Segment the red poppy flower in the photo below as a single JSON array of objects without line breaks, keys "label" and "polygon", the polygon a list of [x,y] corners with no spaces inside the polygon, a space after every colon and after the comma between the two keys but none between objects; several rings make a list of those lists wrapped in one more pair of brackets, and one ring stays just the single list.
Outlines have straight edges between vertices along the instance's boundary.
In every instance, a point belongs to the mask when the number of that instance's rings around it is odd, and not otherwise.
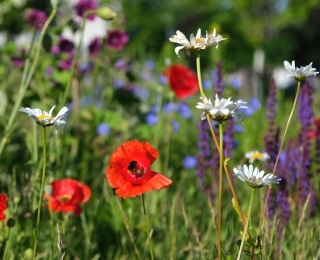
[{"label": "red poppy flower", "polygon": [[0,221],[4,220],[6,217],[7,216],[3,213],[7,208],[7,203],[8,197],[6,195],[2,194],[0,194]]},{"label": "red poppy flower", "polygon": [[140,142],[136,140],[123,143],[120,147],[119,146],[111,156],[109,165],[106,171],[106,176],[111,187],[116,189],[115,193],[123,198],[130,197],[134,197],[153,190],[158,190],[169,187],[172,183],[172,180],[156,172],[151,171],[150,166],[156,159],[158,156],[158,151],[152,147],[149,142]]},{"label": "red poppy flower", "polygon": [[45,194],[45,196],[48,201],[47,205],[48,209],[57,212],[73,212],[77,216],[81,215],[82,209],[79,204],[85,202],[89,199],[91,195],[91,191],[88,186],[70,178],[58,180],[51,182],[52,190],[51,194]]},{"label": "red poppy flower", "polygon": [[178,98],[183,99],[194,94],[198,91],[199,88],[198,81],[196,74],[183,65],[175,64],[174,64],[165,70],[164,75],[168,78],[171,89],[173,90]]},{"label": "red poppy flower", "polygon": [[313,121],[314,125],[314,130],[310,130],[309,132],[309,136],[313,139],[315,139],[320,138],[320,119],[316,118],[315,117]]}]

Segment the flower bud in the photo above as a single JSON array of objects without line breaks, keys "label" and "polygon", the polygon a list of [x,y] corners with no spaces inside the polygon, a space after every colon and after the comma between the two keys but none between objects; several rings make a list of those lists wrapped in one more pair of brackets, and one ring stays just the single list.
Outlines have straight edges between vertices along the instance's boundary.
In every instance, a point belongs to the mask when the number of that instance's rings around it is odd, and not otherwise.
[{"label": "flower bud", "polygon": [[105,20],[110,20],[114,19],[117,15],[112,9],[106,6],[105,6],[98,8],[95,12],[97,16],[98,16],[102,19]]}]

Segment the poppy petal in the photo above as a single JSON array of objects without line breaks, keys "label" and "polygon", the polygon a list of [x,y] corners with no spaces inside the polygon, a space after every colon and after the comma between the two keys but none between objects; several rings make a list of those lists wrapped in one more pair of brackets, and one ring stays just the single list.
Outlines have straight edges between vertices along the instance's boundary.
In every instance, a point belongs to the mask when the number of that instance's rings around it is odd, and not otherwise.
[{"label": "poppy petal", "polygon": [[149,180],[145,184],[138,186],[133,186],[130,182],[126,182],[126,184],[122,186],[118,189],[116,190],[116,194],[121,197],[125,199],[127,197],[135,197],[140,195],[146,192],[149,192],[153,190],[160,190],[160,189],[169,187],[172,183],[172,180],[160,174],[154,172],[152,172],[156,174]]}]

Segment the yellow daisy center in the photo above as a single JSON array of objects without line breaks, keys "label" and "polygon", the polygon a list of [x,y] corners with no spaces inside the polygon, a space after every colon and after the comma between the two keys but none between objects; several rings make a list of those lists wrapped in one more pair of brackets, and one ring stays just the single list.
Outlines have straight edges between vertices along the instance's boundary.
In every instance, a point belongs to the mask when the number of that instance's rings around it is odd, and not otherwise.
[{"label": "yellow daisy center", "polygon": [[263,156],[263,154],[259,152],[255,152],[257,153],[252,154],[251,158],[252,156],[252,159],[261,159]]},{"label": "yellow daisy center", "polygon": [[197,38],[195,39],[196,43],[201,43],[201,38]]},{"label": "yellow daisy center", "polygon": [[40,115],[42,116],[38,116],[39,121],[41,121],[46,119],[50,119],[51,122],[53,119],[53,118],[47,115]]}]

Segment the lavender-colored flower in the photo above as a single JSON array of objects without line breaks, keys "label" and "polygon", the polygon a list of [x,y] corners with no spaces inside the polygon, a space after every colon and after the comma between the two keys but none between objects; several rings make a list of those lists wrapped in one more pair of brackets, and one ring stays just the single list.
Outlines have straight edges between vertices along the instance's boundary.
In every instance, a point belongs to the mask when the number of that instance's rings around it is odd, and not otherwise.
[{"label": "lavender-colored flower", "polygon": [[231,77],[230,80],[230,84],[232,88],[237,89],[237,90],[241,88],[242,84],[242,81],[240,77],[236,75],[235,75]]},{"label": "lavender-colored flower", "polygon": [[[75,11],[77,15],[83,18],[84,18],[85,14],[87,11],[96,10],[98,9],[98,4],[93,0],[80,0],[75,6]],[[88,15],[88,20],[94,20],[96,16],[95,14],[92,14]]]},{"label": "lavender-colored flower", "polygon": [[220,59],[216,64],[217,69],[216,70],[216,80],[214,85],[215,87],[215,93],[219,96],[217,97],[221,98],[224,90],[224,84],[222,74],[222,65]]},{"label": "lavender-colored flower", "polygon": [[141,87],[137,86],[136,85],[133,89],[134,94],[142,100],[146,100],[148,99],[150,95],[150,91],[148,89]]},{"label": "lavender-colored flower", "polygon": [[59,63],[59,68],[62,70],[70,70],[72,66],[73,59],[73,55],[71,54],[69,54],[67,59],[65,60],[61,60]]},{"label": "lavender-colored flower", "polygon": [[178,107],[178,111],[180,115],[182,118],[187,119],[191,117],[192,116],[192,112],[189,105],[185,103],[180,103]]},{"label": "lavender-colored flower", "polygon": [[24,66],[24,62],[21,58],[15,57],[11,57],[11,60],[14,67],[18,68],[22,68]]},{"label": "lavender-colored flower", "polygon": [[103,122],[104,123],[100,123],[97,128],[96,131],[98,135],[103,136],[109,135],[111,130],[110,131],[110,127],[107,123]]},{"label": "lavender-colored flower", "polygon": [[88,47],[89,49],[89,53],[90,57],[96,57],[98,55],[102,48],[102,43],[100,39],[96,37],[97,38],[94,38],[91,42]]},{"label": "lavender-colored flower", "polygon": [[153,126],[157,124],[158,120],[158,116],[156,114],[150,113],[145,117],[145,119],[146,123],[151,126]]},{"label": "lavender-colored flower", "polygon": [[125,44],[129,41],[129,37],[124,31],[120,30],[115,30],[111,31],[108,31],[107,40],[107,46],[112,49],[121,50],[123,49]]},{"label": "lavender-colored flower", "polygon": [[190,156],[186,156],[183,160],[183,165],[185,169],[191,169],[195,168],[197,164],[197,160],[196,157],[192,156],[188,155]]},{"label": "lavender-colored flower", "polygon": [[158,82],[163,85],[166,85],[168,82],[168,80],[166,76],[164,75],[160,75],[158,78]]},{"label": "lavender-colored flower", "polygon": [[233,132],[234,126],[233,128],[234,122],[233,120],[229,120],[227,123],[227,126],[224,137],[224,153],[225,153],[228,158],[229,156],[229,158],[233,156],[232,151],[234,146],[233,137]]},{"label": "lavender-colored flower", "polygon": [[47,16],[46,15],[43,11],[35,9],[30,9],[32,10],[28,11],[26,15],[27,23],[30,27],[35,28],[39,30],[41,30],[43,26],[47,20]]},{"label": "lavender-colored flower", "polygon": [[177,133],[179,131],[180,127],[180,125],[177,121],[173,120],[172,119],[171,123],[173,131],[173,133]]},{"label": "lavender-colored flower", "polygon": [[249,102],[249,106],[253,108],[255,110],[259,110],[261,108],[261,104],[259,100],[257,98],[251,97],[253,98],[250,98]]},{"label": "lavender-colored flower", "polygon": [[63,38],[62,37],[59,41],[58,46],[60,52],[70,53],[73,52],[74,48],[74,43],[67,39]]},{"label": "lavender-colored flower", "polygon": [[203,79],[202,82],[203,88],[207,90],[208,89],[212,89],[213,88],[213,84],[211,80],[209,79]]},{"label": "lavender-colored flower", "polygon": [[123,87],[124,85],[124,81],[122,79],[118,78],[114,78],[114,84],[115,88],[117,88],[118,89]]},{"label": "lavender-colored flower", "polygon": [[177,109],[177,104],[173,102],[168,102],[164,104],[163,109],[164,113],[168,113],[175,112]]},{"label": "lavender-colored flower", "polygon": [[46,78],[50,78],[52,76],[53,70],[54,70],[52,66],[48,66],[45,71],[45,76]]},{"label": "lavender-colored flower", "polygon": [[151,60],[147,60],[144,64],[145,67],[149,70],[150,70],[150,71],[154,69],[155,65],[155,63]]},{"label": "lavender-colored flower", "polygon": [[210,137],[208,132],[209,126],[207,122],[208,121],[200,121],[198,125],[199,133],[200,134],[198,144],[198,149],[199,151],[197,157],[197,172],[202,190],[206,192],[206,191],[209,186],[209,190],[212,186],[212,182],[207,180],[206,177],[208,172],[212,172],[214,162],[209,144],[210,144]]},{"label": "lavender-colored flower", "polygon": [[302,149],[302,162],[300,166],[299,187],[299,200],[298,205],[301,211],[308,196],[311,191],[310,185],[311,163],[311,137],[309,131],[312,127],[314,115],[312,107],[313,101],[312,93],[312,89],[308,81],[302,86],[301,91],[299,98],[299,105],[298,116],[301,123],[301,128],[299,134],[299,144]]},{"label": "lavender-colored flower", "polygon": [[160,111],[160,107],[157,105],[153,106],[150,108],[150,113],[154,113],[155,114],[159,112]]},{"label": "lavender-colored flower", "polygon": [[234,130],[233,128],[234,132],[238,133],[242,133],[244,130],[244,129],[243,125],[238,124],[234,124]]},{"label": "lavender-colored flower", "polygon": [[121,59],[120,59],[116,61],[114,65],[115,69],[120,70],[120,69],[124,69],[126,71],[130,69],[130,63]]}]

